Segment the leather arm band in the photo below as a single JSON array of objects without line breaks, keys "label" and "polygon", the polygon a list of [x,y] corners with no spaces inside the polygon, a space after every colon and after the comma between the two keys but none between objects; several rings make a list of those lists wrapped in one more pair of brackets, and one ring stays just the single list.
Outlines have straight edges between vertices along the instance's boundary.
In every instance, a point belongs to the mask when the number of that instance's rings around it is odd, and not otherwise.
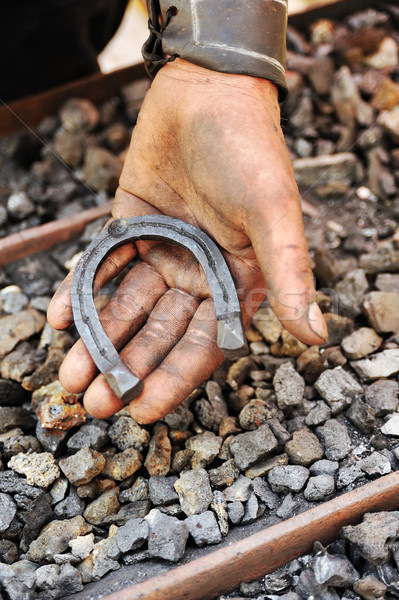
[{"label": "leather arm band", "polygon": [[270,80],[278,86],[280,101],[285,98],[287,91],[285,77],[286,34],[287,18],[287,0],[147,0],[150,35],[143,47],[143,56],[150,76],[154,76],[165,63],[178,57],[203,67],[219,72],[249,75]]}]

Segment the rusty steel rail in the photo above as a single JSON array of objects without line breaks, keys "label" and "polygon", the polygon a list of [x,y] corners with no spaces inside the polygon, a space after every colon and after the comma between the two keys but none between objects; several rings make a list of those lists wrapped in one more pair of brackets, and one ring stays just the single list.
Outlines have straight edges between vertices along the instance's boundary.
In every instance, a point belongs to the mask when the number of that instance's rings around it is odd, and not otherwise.
[{"label": "rusty steel rail", "polygon": [[12,234],[0,239],[0,267],[4,267],[10,263],[30,255],[39,251],[47,250],[57,243],[64,242],[76,236],[83,231],[87,224],[97,219],[111,214],[112,202],[107,202],[106,204],[86,210],[74,215],[56,220]]},{"label": "rusty steel rail", "polygon": [[399,472],[395,472],[322,504],[305,512],[191,562],[177,567],[166,573],[108,595],[103,600],[170,600],[174,598],[181,600],[210,600],[220,594],[232,591],[243,581],[248,582],[255,580],[271,572],[312,549],[313,543],[317,540],[326,545],[335,539],[343,526],[358,523],[366,512],[399,509]]},{"label": "rusty steel rail", "polygon": [[84,97],[96,103],[102,102],[118,93],[121,87],[137,79],[148,77],[143,63],[130,66],[105,74],[101,72],[52,88],[43,92],[7,103],[0,101],[0,135],[5,136],[27,127],[35,127],[45,117],[56,113],[68,98],[75,97]]}]

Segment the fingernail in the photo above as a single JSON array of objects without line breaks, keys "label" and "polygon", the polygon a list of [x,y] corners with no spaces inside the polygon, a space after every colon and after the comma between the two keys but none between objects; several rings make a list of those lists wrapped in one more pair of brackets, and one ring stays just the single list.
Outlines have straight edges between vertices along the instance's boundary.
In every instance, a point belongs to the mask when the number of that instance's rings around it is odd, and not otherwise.
[{"label": "fingernail", "polygon": [[328,332],[326,324],[324,318],[320,309],[315,301],[310,303],[308,307],[307,317],[309,325],[313,332],[321,338],[326,341],[328,337]]}]

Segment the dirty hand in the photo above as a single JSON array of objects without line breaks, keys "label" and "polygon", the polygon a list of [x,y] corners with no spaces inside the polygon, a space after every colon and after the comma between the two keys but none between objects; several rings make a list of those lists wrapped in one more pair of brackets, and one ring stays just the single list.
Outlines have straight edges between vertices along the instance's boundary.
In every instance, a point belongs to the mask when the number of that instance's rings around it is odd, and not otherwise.
[{"label": "dirty hand", "polygon": [[[179,59],[160,69],[147,95],[136,126],[115,199],[113,217],[118,218],[160,213],[181,219],[203,230],[220,245],[235,281],[246,327],[266,293],[273,309],[284,326],[306,344],[319,344],[326,336],[326,326],[315,301],[315,293],[304,233],[298,192],[281,130],[277,93],[274,84],[254,77],[216,73]],[[162,242],[142,241],[116,249],[100,268],[96,281],[96,290],[120,272],[137,253],[142,260],[131,269],[100,316],[105,330],[127,364],[144,382],[144,392],[129,405],[132,417],[140,423],[152,423],[172,410],[222,362],[223,356],[216,346],[216,319],[207,281],[196,260],[186,251]],[[87,389],[84,402],[89,413],[98,418],[110,416],[123,406],[96,368],[80,339],[68,354],[60,370],[60,380],[67,390],[78,393]],[[72,323],[70,292],[72,277],[71,273],[58,290],[49,308],[48,319],[53,328],[63,329]]]}]

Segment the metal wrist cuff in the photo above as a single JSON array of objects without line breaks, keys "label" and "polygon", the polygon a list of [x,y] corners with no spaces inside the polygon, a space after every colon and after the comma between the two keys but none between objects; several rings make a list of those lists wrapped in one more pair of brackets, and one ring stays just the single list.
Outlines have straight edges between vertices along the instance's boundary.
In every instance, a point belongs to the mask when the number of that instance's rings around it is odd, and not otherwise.
[{"label": "metal wrist cuff", "polygon": [[143,55],[149,74],[153,77],[165,63],[179,57],[198,65],[219,72],[249,75],[270,80],[278,86],[280,101],[286,96],[285,65],[287,15],[287,0],[248,0],[244,2],[237,0],[147,0],[150,35],[143,47]]}]

